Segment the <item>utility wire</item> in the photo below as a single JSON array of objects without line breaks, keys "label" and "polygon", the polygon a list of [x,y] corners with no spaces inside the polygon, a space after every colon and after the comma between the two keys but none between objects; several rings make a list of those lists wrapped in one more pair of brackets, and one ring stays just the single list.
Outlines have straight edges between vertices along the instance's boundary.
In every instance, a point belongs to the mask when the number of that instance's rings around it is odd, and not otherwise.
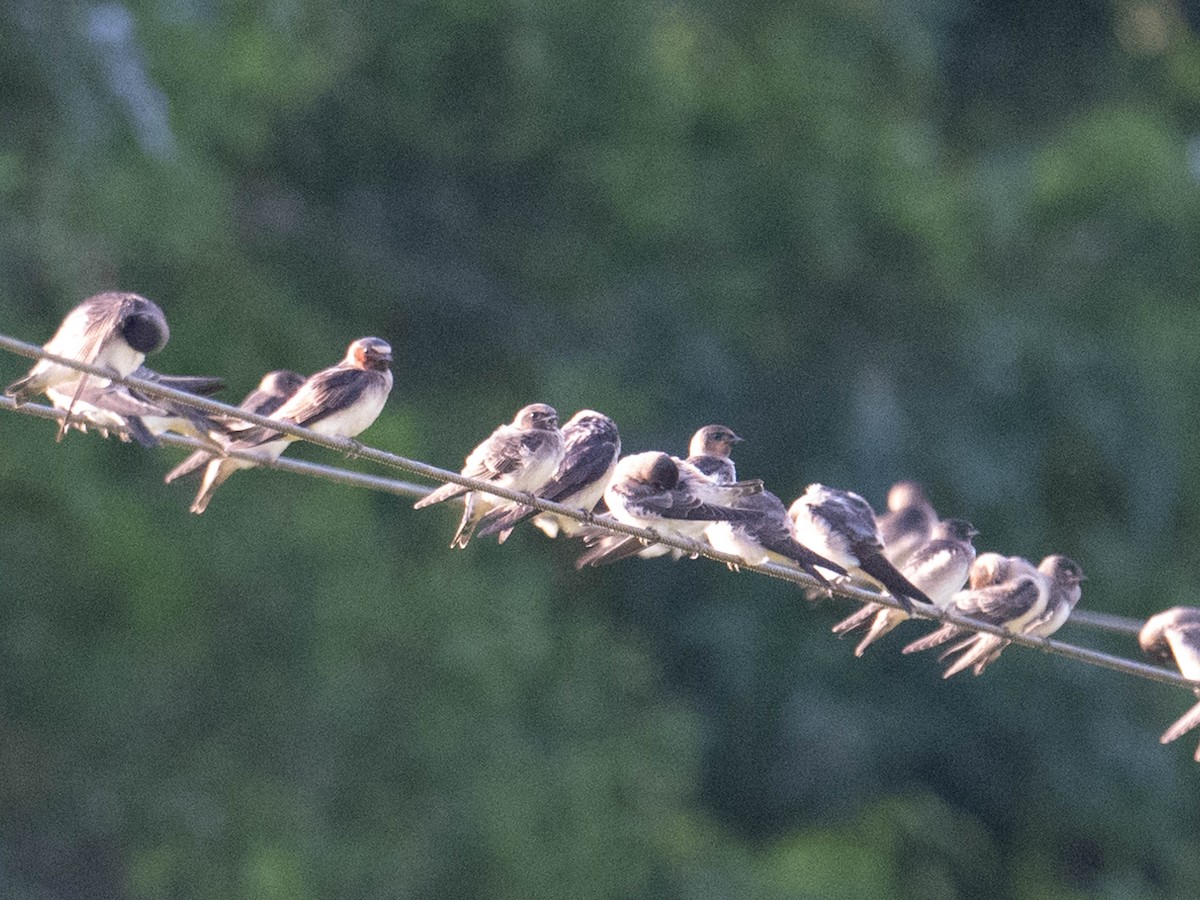
[{"label": "utility wire", "polygon": [[[0,348],[28,358],[47,359],[65,366],[135,388],[148,395],[171,399],[211,414],[239,419],[345,454],[441,482],[449,482],[650,543],[660,543],[685,552],[792,583],[802,588],[825,588],[816,579],[796,569],[773,563],[751,564],[704,544],[624,524],[608,517],[562,505],[367,446],[353,439],[322,435],[288,422],[277,420],[150,381],[128,376],[46,352],[41,348],[0,333]],[[989,623],[973,620],[951,611],[935,613],[918,607],[914,615],[1002,637],[1012,643],[1152,681],[1197,690],[1200,684],[1169,670],[1049,638],[1012,633]],[[229,452],[224,454],[248,459],[266,467],[410,497],[423,496],[430,490],[404,482],[296,460],[270,459],[255,453]],[[843,583],[831,585],[832,594],[863,603],[874,603],[898,609],[901,605],[890,596]],[[65,412],[34,404],[16,405],[10,398],[0,398],[0,406],[8,410],[61,421]],[[1096,627],[1127,634],[1133,620],[1093,613],[1088,619]],[[214,445],[187,437],[169,434],[161,436],[163,443],[214,452]]]}]

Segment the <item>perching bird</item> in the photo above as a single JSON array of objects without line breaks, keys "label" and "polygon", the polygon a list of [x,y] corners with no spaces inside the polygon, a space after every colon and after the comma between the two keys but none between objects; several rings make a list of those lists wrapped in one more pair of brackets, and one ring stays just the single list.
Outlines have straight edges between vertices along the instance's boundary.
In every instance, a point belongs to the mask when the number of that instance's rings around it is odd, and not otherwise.
[{"label": "perching bird", "polygon": [[[536,494],[540,498],[588,512],[593,511],[599,502],[616,466],[620,453],[620,439],[617,425],[609,416],[587,409],[577,412],[562,428],[564,455],[553,476]],[[585,526],[576,520],[545,512],[510,500],[498,505],[480,520],[477,533],[482,536],[498,533],[502,544],[516,525],[529,518],[551,539],[561,532],[567,537],[575,536]]]},{"label": "perching bird", "polygon": [[[634,526],[653,529],[664,535],[700,541],[709,522],[724,520],[745,521],[759,515],[755,511],[734,509],[731,505],[744,496],[762,491],[762,481],[737,482],[727,485],[717,485],[690,464],[658,451],[650,451],[628,456],[620,460],[604,495],[610,513],[617,521]],[[576,568],[610,563],[635,553],[642,543],[635,537],[608,534],[576,561]]]},{"label": "perching bird", "polygon": [[[305,427],[325,436],[353,438],[370,426],[380,414],[394,382],[391,371],[392,351],[388,343],[376,337],[364,337],[351,343],[343,360],[336,365],[320,371],[306,379],[294,395],[270,415],[272,419]],[[208,462],[201,486],[190,510],[197,515],[204,512],[216,488],[237,470],[254,466],[253,461],[232,457],[222,457]],[[227,451],[256,450],[271,459],[277,459],[296,438],[262,426],[253,426],[227,447]]]},{"label": "perching bird", "polygon": [[[698,429],[689,441],[689,455],[684,461],[717,484],[730,484],[737,481],[736,468],[731,456],[733,446],[744,441],[725,425],[713,424]],[[684,555],[681,550],[662,544],[653,544],[638,550],[637,556],[645,560],[669,555],[676,561]],[[584,531],[584,538],[594,543],[605,543],[611,545],[622,543],[622,538],[610,536],[597,541],[597,534]]]},{"label": "perching bird", "polygon": [[[136,294],[112,291],[94,295],[76,306],[65,318],[43,349],[58,356],[112,370],[119,376],[127,376],[143,363],[146,355],[162,349],[169,339],[169,331],[163,311],[153,302]],[[76,382],[78,391],[82,391],[96,376],[41,358],[26,376],[10,384],[4,391],[20,405],[37,395],[67,382]],[[74,406],[69,402],[57,436],[60,441],[69,426]]]},{"label": "perching bird", "polygon": [[[498,427],[467,456],[461,475],[489,482],[499,487],[532,493],[541,490],[553,476],[564,456],[564,442],[556,410],[549,405],[538,403],[522,407],[510,423]],[[450,547],[466,548],[479,522],[492,508],[507,501],[495,496],[449,482],[417,502],[413,508],[420,509],[465,494],[463,515]]]},{"label": "perching bird", "polygon": [[852,492],[834,489],[818,484],[811,484],[788,510],[795,525],[797,541],[850,570],[858,570],[883,587],[911,613],[911,600],[929,604],[933,603],[923,592],[900,573],[883,555],[883,543],[870,505],[860,496]]},{"label": "perching bird", "polygon": [[[1143,651],[1160,662],[1169,663],[1173,661],[1183,676],[1191,681],[1200,681],[1200,607],[1174,607],[1150,617],[1143,626],[1139,634],[1139,643]],[[1160,738],[1160,742],[1166,744],[1177,739],[1200,725],[1200,702],[1173,723]],[[1200,763],[1200,746],[1193,757]],[[1200,688],[1194,692],[1200,697]]]},{"label": "perching bird", "polygon": [[741,521],[720,521],[709,524],[704,531],[705,538],[716,550],[739,557],[748,564],[758,565],[769,561],[796,565],[828,588],[825,575],[818,568],[837,575],[846,575],[846,570],[840,565],[818,554],[796,541],[794,525],[783,502],[772,492],[764,491],[736,499],[731,504],[733,509],[754,512],[754,517]]},{"label": "perching bird", "polygon": [[[240,409],[264,416],[271,415],[298,390],[305,380],[304,376],[290,370],[276,370],[266,374],[257,388],[247,395],[239,405]],[[244,420],[226,416],[218,416],[213,418],[221,431],[209,435],[221,446],[226,446],[255,426]],[[215,454],[197,449],[164,477],[164,482],[168,484],[181,477],[201,469],[214,458]]]},{"label": "perching bird", "polygon": [[[195,407],[169,398],[150,395],[138,388],[93,377],[87,385],[80,387],[78,379],[48,388],[45,392],[51,403],[56,409],[67,410],[74,402],[74,416],[70,426],[86,432],[90,427],[107,438],[109,431],[115,431],[125,440],[132,438],[144,446],[155,447],[161,445],[158,436],[168,431],[204,439],[214,427],[213,420]],[[199,396],[209,396],[225,387],[223,380],[215,377],[165,375],[140,366],[130,374],[135,377]]]},{"label": "perching bird", "polygon": [[[925,593],[939,610],[945,610],[955,594],[965,584],[976,553],[972,540],[978,533],[970,523],[960,519],[947,519],[935,524],[928,541],[911,554],[900,568],[901,574]],[[876,603],[866,603],[860,610],[833,626],[832,631],[839,636],[869,625],[868,632],[855,649],[855,655],[861,658],[868,646],[911,617],[906,612]]]},{"label": "perching bird", "polygon": [[888,511],[877,518],[881,538],[884,545],[884,555],[895,566],[900,568],[910,555],[930,539],[933,527],[939,518],[921,486],[917,482],[905,480],[895,483],[889,490],[887,501]]},{"label": "perching bird", "polygon": [[689,454],[686,461],[717,482],[727,484],[737,481],[735,466],[731,458],[732,446],[745,440],[724,425],[708,425],[697,430],[691,439],[689,446]]},{"label": "perching bird", "polygon": [[[1047,637],[1055,633],[1069,617],[1081,598],[1081,584],[1086,578],[1077,563],[1061,554],[1044,557],[1037,571],[1047,579],[1049,591],[1044,609],[1021,626],[1019,632],[1014,628],[1009,630],[1029,636]],[[943,676],[947,678],[970,667],[976,676],[981,675],[988,665],[996,660],[1011,641],[995,635],[978,632],[942,653],[940,660],[946,660],[957,654],[958,658],[948,667]]]},{"label": "perching bird", "polygon": [[[1003,628],[1011,633],[1021,633],[1026,625],[1044,610],[1049,599],[1051,583],[1049,578],[1026,560],[1018,557],[1003,557],[992,552],[978,557],[971,570],[970,587],[954,595],[952,609],[957,613]],[[906,654],[923,651],[965,637],[972,640],[977,634],[968,628],[947,623],[928,635],[909,644],[901,651]],[[956,646],[961,649],[965,643]]]}]

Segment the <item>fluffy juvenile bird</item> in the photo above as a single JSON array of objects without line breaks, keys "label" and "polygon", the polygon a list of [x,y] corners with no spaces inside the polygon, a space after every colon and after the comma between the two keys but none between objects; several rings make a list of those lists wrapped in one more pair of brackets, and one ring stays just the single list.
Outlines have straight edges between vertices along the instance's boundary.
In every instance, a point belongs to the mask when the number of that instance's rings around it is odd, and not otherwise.
[{"label": "fluffy juvenile bird", "polygon": [[[719,486],[690,464],[658,451],[650,451],[628,456],[619,461],[604,496],[609,512],[617,521],[639,527],[653,529],[664,535],[700,541],[708,524],[720,520],[744,521],[757,516],[754,511],[733,509],[732,504],[740,498],[763,490],[761,481],[739,482]],[[609,563],[633,554],[642,546],[640,540],[631,536],[607,535],[576,561],[576,568]]]},{"label": "fluffy juvenile bird", "polygon": [[[388,343],[376,337],[365,337],[351,343],[342,362],[309,376],[292,397],[271,414],[272,419],[301,426],[325,436],[353,438],[373,424],[384,406],[393,384],[391,371],[392,351]],[[191,508],[192,513],[203,514],[216,488],[238,470],[254,466],[251,460],[223,456],[208,462],[201,486]],[[226,451],[256,450],[271,459],[277,459],[290,444],[299,439],[265,427],[255,426],[244,431],[240,438],[227,446]]]},{"label": "fluffy juvenile bird", "polygon": [[[169,339],[169,331],[163,311],[152,301],[134,293],[110,291],[93,295],[71,310],[43,349],[58,356],[113,370],[118,376],[127,376],[143,363],[146,355],[162,349]],[[35,396],[67,382],[75,382],[79,393],[97,377],[42,358],[34,365],[26,376],[10,384],[4,391],[19,405],[28,402]],[[58,433],[59,441],[69,427],[74,405],[69,402]]]},{"label": "fluffy juvenile bird", "polygon": [[[578,412],[562,427],[564,454],[553,476],[536,494],[540,498],[588,512],[593,511],[601,499],[616,466],[621,446],[617,425],[611,418],[601,413],[586,409]],[[510,501],[498,505],[480,520],[477,533],[482,536],[498,533],[501,544],[516,525],[532,516],[534,524],[552,539],[560,533],[567,537],[573,537],[586,527],[578,521]]]},{"label": "fluffy juvenile bird", "polygon": [[[501,425],[468,455],[461,473],[465,476],[489,482],[499,487],[531,493],[541,490],[554,475],[564,456],[564,442],[556,410],[547,404],[536,403],[523,407],[509,424]],[[417,502],[413,508],[420,509],[464,494],[464,511],[458,528],[451,543],[451,547],[465,548],[482,518],[495,507],[508,501],[495,496],[448,482]]]},{"label": "fluffy juvenile bird", "polygon": [[795,526],[797,540],[803,545],[851,570],[858,570],[883,587],[911,613],[913,600],[928,604],[933,602],[895,568],[883,554],[883,543],[870,505],[858,494],[814,483],[790,506],[789,513]]},{"label": "fluffy juvenile bird", "polygon": [[[1169,663],[1173,661],[1183,676],[1194,681],[1200,681],[1200,607],[1175,607],[1150,617],[1139,632],[1139,643],[1143,651],[1160,662]],[[1172,742],[1200,725],[1200,703],[1198,703],[1174,723],[1159,739],[1164,744]],[[1200,763],[1200,746],[1193,757]],[[1195,693],[1200,696],[1200,688]]]},{"label": "fluffy juvenile bird", "polygon": [[[238,408],[264,416],[270,416],[299,389],[305,380],[304,376],[290,370],[276,370],[266,374],[255,389],[242,400]],[[226,416],[216,416],[213,422],[220,429],[209,434],[221,447],[227,446],[256,426],[244,420]],[[205,467],[217,454],[197,449],[164,477],[164,482],[169,484],[175,480]]]},{"label": "fluffy juvenile bird", "polygon": [[[936,524],[930,534],[930,540],[910,554],[900,569],[901,574],[925,593],[939,610],[947,609],[954,595],[965,584],[976,553],[972,540],[978,533],[970,523],[960,519],[947,519]],[[855,649],[855,655],[861,657],[871,644],[911,617],[904,611],[874,603],[866,603],[860,610],[833,626],[833,632],[841,636],[862,627],[868,627],[868,632]]]}]

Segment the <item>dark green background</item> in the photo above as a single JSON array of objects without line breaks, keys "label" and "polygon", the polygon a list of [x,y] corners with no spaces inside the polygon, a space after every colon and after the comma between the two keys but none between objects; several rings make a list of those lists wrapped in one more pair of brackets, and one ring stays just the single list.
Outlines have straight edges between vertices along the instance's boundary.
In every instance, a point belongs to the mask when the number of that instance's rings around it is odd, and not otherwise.
[{"label": "dark green background", "polygon": [[[982,548],[1034,556],[1064,551],[1088,571],[1085,606],[1137,616],[1196,598],[1200,535],[1200,43],[1176,2],[631,2],[131,0],[125,7],[13,0],[0,9],[0,331],[43,342],[69,307],[101,288],[133,289],[159,301],[173,328],[158,369],[227,376],[235,402],[270,367],[316,371],[365,333],[394,344],[396,388],[368,443],[453,468],[482,436],[528,401],[601,409],[619,421],[627,449],[682,449],[697,426],[722,421],[747,438],[737,461],[789,501],[813,480],[858,490],[878,505],[894,478],[922,479],[941,511],[974,521]],[[1200,890],[1200,813],[1193,737],[1162,749],[1156,737],[1192,699],[1182,692],[1015,648],[983,678],[942,683],[933,660],[900,656],[898,634],[858,660],[828,633],[845,604],[810,608],[790,586],[706,563],[637,562],[576,574],[573,546],[527,531],[451,553],[452,509],[415,513],[399,499],[276,473],[240,473],[201,518],[188,515],[189,489],[159,480],[179,456],[76,435],[56,447],[51,424],[3,414],[0,432],[0,895],[16,898],[709,898],[1194,897]],[[1134,643],[1067,628],[1064,636],[1128,654]],[[294,447],[294,456],[341,464],[318,448]],[[10,357],[0,382],[26,369]]]}]

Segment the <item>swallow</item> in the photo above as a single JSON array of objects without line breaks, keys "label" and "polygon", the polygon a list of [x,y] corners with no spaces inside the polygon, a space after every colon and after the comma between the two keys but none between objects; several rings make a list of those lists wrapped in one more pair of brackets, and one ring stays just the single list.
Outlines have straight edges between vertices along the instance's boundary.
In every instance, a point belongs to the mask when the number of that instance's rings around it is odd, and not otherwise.
[{"label": "swallow", "polygon": [[[81,386],[78,379],[45,389],[45,394],[56,409],[67,410],[74,402],[76,415],[70,426],[85,431],[91,427],[107,438],[109,431],[115,431],[126,441],[132,438],[147,447],[160,446],[158,435],[170,431],[204,439],[214,426],[212,419],[194,407],[168,398],[152,396],[137,388],[96,378]],[[199,396],[208,396],[225,387],[220,378],[164,375],[139,365],[130,375]]]},{"label": "swallow", "polygon": [[695,432],[689,444],[689,454],[686,461],[719,484],[729,484],[737,481],[736,470],[731,454],[732,446],[745,440],[724,425],[708,425]]},{"label": "swallow", "polygon": [[[731,457],[732,447],[744,440],[725,425],[709,425],[696,430],[689,443],[689,455],[683,460],[717,484],[730,484],[737,481],[736,467]],[[637,556],[643,560],[669,555],[675,560],[682,558],[684,552],[662,544],[655,544],[638,550]],[[584,537],[595,541],[595,534]],[[611,539],[609,543],[619,542],[621,539]]]},{"label": "swallow", "polygon": [[[128,376],[143,363],[146,355],[161,350],[169,340],[169,329],[163,312],[155,303],[136,294],[123,292],[104,292],[88,298],[68,313],[53,336],[42,348],[48,352],[81,362],[111,369],[119,376]],[[26,376],[10,384],[4,391],[20,405],[52,388],[71,382],[77,383],[76,391],[81,392],[95,377],[63,365],[41,358]],[[74,404],[69,402],[56,439],[61,440],[70,425]]]},{"label": "swallow", "polygon": [[[1052,555],[1042,559],[1037,571],[1047,580],[1049,591],[1044,609],[1021,626],[1018,632],[1016,628],[1009,630],[1029,636],[1048,637],[1056,632],[1068,618],[1080,600],[1082,592],[1081,584],[1086,578],[1078,564],[1063,555]],[[939,659],[944,661],[957,654],[958,658],[942,675],[946,678],[972,667],[976,676],[981,675],[988,665],[996,660],[1011,641],[992,634],[974,634],[944,652]]]},{"label": "swallow", "polygon": [[[298,390],[305,380],[304,376],[288,370],[276,370],[266,374],[256,388],[242,400],[238,408],[264,416],[271,415]],[[226,446],[255,426],[246,421],[228,416],[217,416],[212,419],[217,428],[208,435],[221,446]],[[169,484],[175,480],[205,467],[217,454],[197,449],[164,477],[164,482]]]},{"label": "swallow", "polygon": [[[292,396],[270,414],[272,419],[305,427],[325,436],[353,438],[373,424],[380,413],[392,388],[393,378],[390,368],[392,350],[388,343],[377,337],[365,337],[350,343],[343,361],[308,377]],[[225,447],[226,451],[258,450],[272,460],[278,458],[296,438],[266,427],[251,426]],[[201,486],[191,507],[193,513],[200,514],[204,512],[215,490],[237,470],[254,466],[251,460],[230,457],[212,458],[207,464]]]},{"label": "swallow", "polygon": [[[951,607],[957,613],[1001,627],[1013,634],[1022,633],[1026,625],[1042,613],[1048,603],[1051,585],[1050,579],[1025,559],[1017,557],[1003,557],[993,552],[978,557],[972,567],[968,589],[955,593]],[[923,651],[958,639],[967,638],[943,654],[943,659],[949,654],[969,650],[975,639],[996,636],[974,632],[968,628],[948,623],[903,648],[905,654]],[[945,678],[959,669],[955,669],[943,674]],[[994,648],[997,644],[988,642],[987,647]]]},{"label": "swallow", "polygon": [[[1150,617],[1139,632],[1139,643],[1143,651],[1160,662],[1169,663],[1173,661],[1183,676],[1189,680],[1200,681],[1200,607],[1175,607]],[[1200,702],[1171,725],[1159,740],[1164,744],[1172,742],[1200,725]],[[1200,763],[1200,747],[1193,757]],[[1194,692],[1200,698],[1200,688]]]},{"label": "swallow", "polygon": [[887,500],[887,512],[877,517],[881,538],[884,544],[884,554],[893,565],[899,568],[911,554],[930,540],[933,527],[939,518],[921,486],[917,482],[905,480],[895,483],[889,490]]},{"label": "swallow", "polygon": [[[604,495],[604,499],[613,518],[625,524],[656,530],[662,534],[700,542],[709,523],[722,520],[746,521],[759,515],[756,511],[735,509],[733,505],[739,498],[762,492],[762,482],[757,480],[718,485],[689,463],[658,451],[650,451],[628,456],[619,461]],[[643,546],[640,539],[625,535],[607,534],[577,560],[576,568],[606,564],[634,554]]]},{"label": "swallow", "polygon": [[[536,494],[540,498],[591,513],[600,501],[615,468],[620,454],[620,438],[616,423],[604,414],[585,409],[578,412],[562,427],[564,454],[553,476]],[[481,537],[497,533],[502,544],[516,525],[532,516],[533,524],[553,539],[560,533],[572,538],[587,526],[576,520],[540,511],[522,504],[507,501],[497,505],[480,520],[477,532]]]},{"label": "swallow", "polygon": [[872,508],[862,497],[852,492],[833,489],[820,484],[811,484],[788,510],[795,526],[797,541],[852,571],[859,571],[884,588],[911,614],[913,599],[932,606],[932,601],[903,575],[883,555],[883,544]]},{"label": "swallow", "polygon": [[[955,594],[965,585],[976,554],[972,541],[979,533],[970,523],[960,519],[947,519],[934,524],[928,541],[909,556],[900,568],[901,574],[925,593],[938,610],[946,610]],[[840,636],[869,625],[868,632],[855,649],[855,655],[860,658],[871,644],[911,617],[904,611],[874,603],[866,603],[860,610],[833,626],[832,631]]]},{"label": "swallow", "polygon": [[[564,456],[564,441],[556,410],[549,405],[537,403],[523,407],[509,424],[499,426],[467,456],[461,474],[511,490],[534,493],[542,489],[553,477]],[[420,509],[465,494],[463,515],[450,547],[465,548],[482,518],[491,510],[508,501],[453,483],[447,483],[417,502],[413,508]]]},{"label": "swallow", "polygon": [[797,565],[829,590],[825,575],[818,568],[843,576],[848,573],[842,566],[808,549],[796,540],[794,525],[783,502],[772,492],[764,491],[738,498],[730,504],[733,509],[751,511],[756,515],[744,521],[724,520],[708,524],[703,535],[716,550],[739,557],[749,564],[755,565],[770,561]]}]

